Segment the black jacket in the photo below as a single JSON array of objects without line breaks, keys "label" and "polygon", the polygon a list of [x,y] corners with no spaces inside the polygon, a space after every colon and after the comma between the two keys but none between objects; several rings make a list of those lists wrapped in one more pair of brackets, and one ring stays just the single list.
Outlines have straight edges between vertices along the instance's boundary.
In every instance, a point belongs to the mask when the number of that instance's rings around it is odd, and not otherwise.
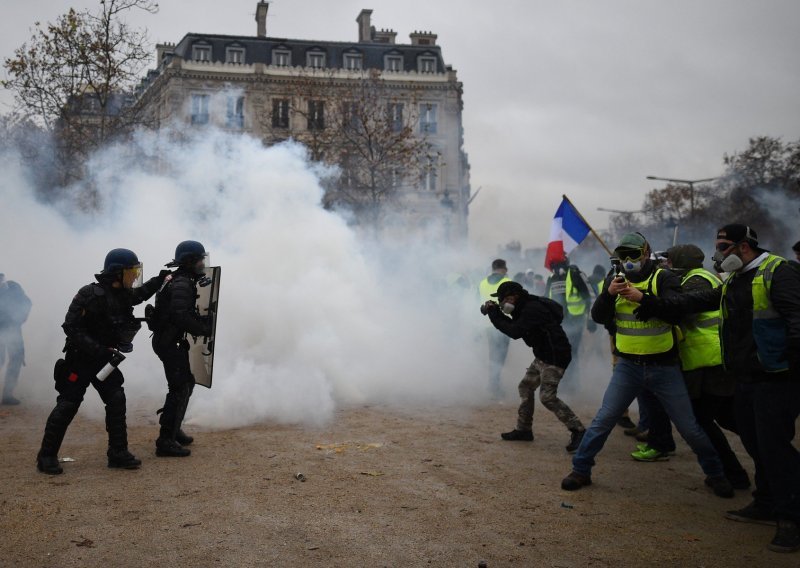
[{"label": "black jacket", "polygon": [[[800,273],[786,262],[775,268],[770,293],[771,300],[775,309],[786,323],[790,370],[785,373],[767,373],[759,363],[753,333],[753,311],[752,282],[758,269],[754,268],[746,272],[733,275],[728,284],[725,300],[727,314],[721,314],[724,320],[720,331],[725,368],[741,382],[757,382],[767,380],[784,380],[788,378],[800,379]],[[666,321],[677,322],[684,314],[715,310],[721,306],[722,287],[716,289],[689,293],[677,298],[661,299],[644,303],[640,316],[659,316]]]},{"label": "black jacket", "polygon": [[536,358],[542,362],[566,369],[571,360],[571,346],[560,324],[562,316],[556,313],[559,306],[537,296],[526,294],[521,296],[510,318],[504,314],[498,306],[494,306],[489,310],[488,315],[493,325],[500,331],[513,339],[522,338],[527,345],[531,347]]},{"label": "black jacket", "polygon": [[[615,275],[614,270],[607,275],[603,288],[603,292],[598,295],[592,307],[591,312],[592,319],[597,323],[603,325],[612,335],[616,333],[616,326],[615,321],[616,311],[615,306],[617,297],[612,297],[608,292],[608,288]],[[668,270],[661,270],[656,277],[655,283],[659,298],[669,298],[679,296],[681,292],[681,285],[679,277]],[[641,355],[633,356],[621,353],[614,349],[615,354],[625,358],[649,362],[671,364],[677,362],[678,358],[677,339],[669,352],[655,355]],[[654,263],[650,262],[643,273],[637,280],[629,279],[638,282],[646,280],[657,267]],[[650,298],[654,297],[650,289],[644,292],[645,297],[643,302]]]},{"label": "black jacket", "polygon": [[196,308],[197,288],[197,281],[200,276],[180,268],[171,275],[164,287],[156,295],[154,322],[154,332],[153,345],[157,348],[162,348],[168,345],[173,345],[187,334],[195,336],[208,336],[211,332],[209,319],[200,316]]},{"label": "black jacket", "polygon": [[65,351],[71,351],[80,357],[92,359],[103,358],[109,348],[115,348],[124,343],[130,343],[141,325],[133,316],[133,306],[144,302],[154,294],[163,281],[160,277],[152,278],[138,288],[128,289],[112,287],[104,278],[98,276],[98,283],[92,283],[82,287],[74,297],[69,307],[62,327],[67,337]]}]

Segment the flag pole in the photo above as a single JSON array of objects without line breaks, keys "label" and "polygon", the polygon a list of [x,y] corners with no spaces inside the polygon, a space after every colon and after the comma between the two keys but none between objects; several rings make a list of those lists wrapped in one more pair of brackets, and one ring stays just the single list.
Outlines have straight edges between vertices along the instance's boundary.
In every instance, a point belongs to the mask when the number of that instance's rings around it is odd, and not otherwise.
[{"label": "flag pole", "polygon": [[589,229],[592,234],[606,251],[607,251],[610,257],[616,256],[609,248],[603,240],[592,227],[566,195],[562,194],[563,199],[567,201],[574,210]]}]

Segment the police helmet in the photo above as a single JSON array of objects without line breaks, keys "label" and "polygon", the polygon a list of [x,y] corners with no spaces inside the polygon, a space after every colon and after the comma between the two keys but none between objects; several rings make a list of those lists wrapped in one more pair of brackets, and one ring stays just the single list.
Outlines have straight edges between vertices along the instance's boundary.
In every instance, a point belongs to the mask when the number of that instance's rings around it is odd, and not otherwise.
[{"label": "police helmet", "polygon": [[199,242],[191,240],[180,242],[176,247],[174,260],[171,264],[175,266],[192,264],[203,258],[206,254],[204,246]]},{"label": "police helmet", "polygon": [[131,250],[123,248],[117,248],[108,252],[105,258],[102,274],[110,274],[118,272],[126,268],[132,268],[138,266],[140,263],[136,254]]}]

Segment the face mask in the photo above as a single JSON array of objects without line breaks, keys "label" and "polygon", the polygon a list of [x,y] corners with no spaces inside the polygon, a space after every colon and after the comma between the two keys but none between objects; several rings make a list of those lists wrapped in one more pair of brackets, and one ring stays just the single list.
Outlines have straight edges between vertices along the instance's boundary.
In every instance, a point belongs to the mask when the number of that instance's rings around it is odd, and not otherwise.
[{"label": "face mask", "polygon": [[718,251],[713,255],[714,265],[716,269],[718,266],[718,272],[726,272],[724,273],[734,272],[740,270],[744,265],[742,260],[739,256],[732,253],[726,257],[720,252]]},{"label": "face mask", "polygon": [[507,314],[511,314],[514,310],[515,309],[515,305],[509,302],[507,302],[502,305],[502,309],[503,313]]},{"label": "face mask", "polygon": [[640,272],[642,267],[642,260],[633,261],[627,258],[622,264],[623,271],[627,274],[634,274]]}]

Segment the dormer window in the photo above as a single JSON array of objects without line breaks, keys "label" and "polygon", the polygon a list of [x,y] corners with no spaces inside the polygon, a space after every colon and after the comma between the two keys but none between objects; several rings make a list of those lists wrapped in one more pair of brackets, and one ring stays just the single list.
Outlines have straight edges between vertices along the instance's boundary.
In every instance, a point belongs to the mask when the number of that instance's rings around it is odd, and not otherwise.
[{"label": "dormer window", "polygon": [[192,58],[194,61],[211,62],[211,45],[194,45],[192,48]]},{"label": "dormer window", "polygon": [[384,66],[385,70],[389,71],[398,72],[403,69],[403,57],[400,55],[387,55],[384,59]]},{"label": "dormer window", "polygon": [[437,58],[430,56],[419,56],[418,59],[418,71],[421,73],[435,73],[437,65]]},{"label": "dormer window", "polygon": [[276,49],[272,51],[272,65],[277,66],[287,67],[291,66],[291,51],[284,49]]},{"label": "dormer window", "polygon": [[306,63],[307,67],[316,68],[321,68],[325,67],[325,53],[321,51],[311,51],[307,53],[307,59]]},{"label": "dormer window", "polygon": [[344,54],[344,65],[345,69],[354,70],[359,70],[363,68],[363,59],[361,54],[356,53],[352,54]]},{"label": "dormer window", "polygon": [[226,62],[234,64],[244,64],[245,60],[245,49],[241,47],[227,47],[226,50]]}]

